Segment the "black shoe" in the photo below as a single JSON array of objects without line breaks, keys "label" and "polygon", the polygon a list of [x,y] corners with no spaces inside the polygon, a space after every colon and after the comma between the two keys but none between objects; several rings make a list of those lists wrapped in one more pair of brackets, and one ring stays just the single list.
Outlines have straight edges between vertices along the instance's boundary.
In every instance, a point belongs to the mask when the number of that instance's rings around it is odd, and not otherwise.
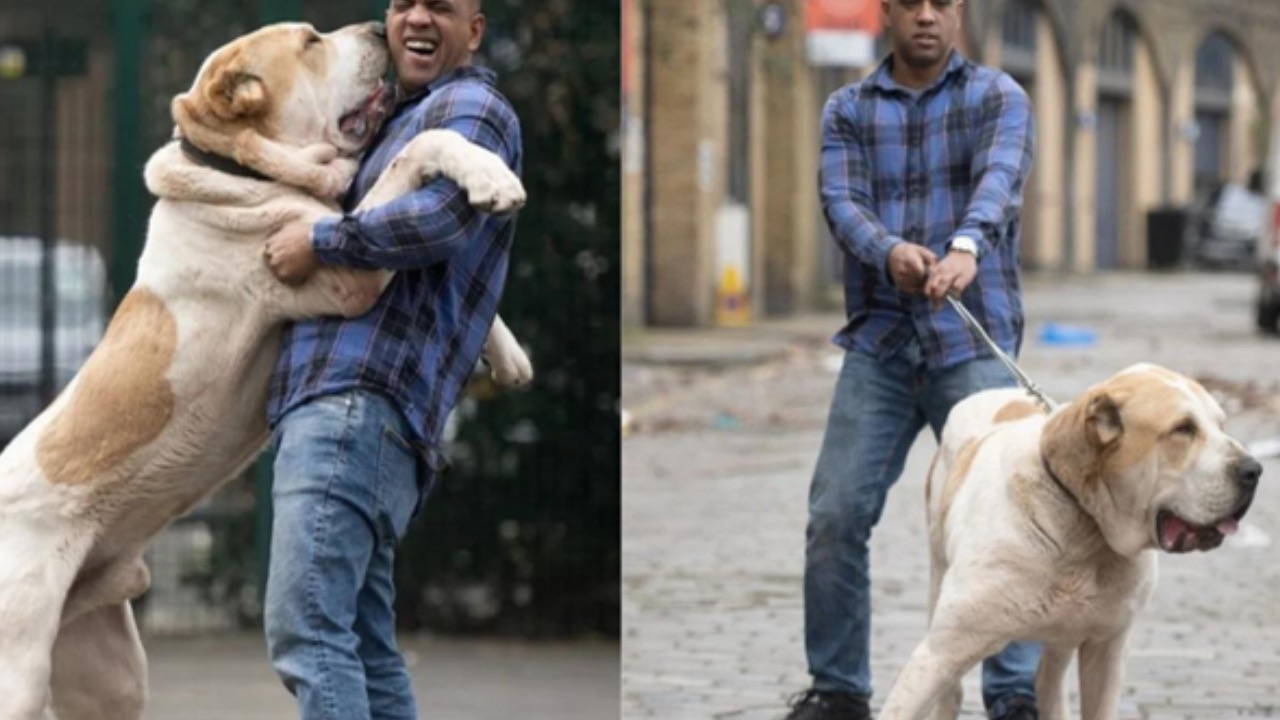
[{"label": "black shoe", "polygon": [[991,715],[991,720],[1039,720],[1038,710],[1034,698],[1023,695],[1013,695],[1003,699],[1000,704],[1000,715]]},{"label": "black shoe", "polygon": [[784,720],[871,720],[871,712],[866,699],[855,695],[840,693],[824,692],[810,689],[794,696],[788,702],[791,711]]}]

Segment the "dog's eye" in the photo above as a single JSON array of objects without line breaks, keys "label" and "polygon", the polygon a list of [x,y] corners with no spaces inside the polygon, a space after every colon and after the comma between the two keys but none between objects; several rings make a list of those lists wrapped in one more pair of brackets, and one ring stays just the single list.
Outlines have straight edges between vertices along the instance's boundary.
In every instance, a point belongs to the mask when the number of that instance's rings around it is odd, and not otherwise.
[{"label": "dog's eye", "polygon": [[1189,437],[1193,437],[1198,433],[1198,428],[1195,422],[1190,419],[1186,419],[1174,428],[1173,433]]},{"label": "dog's eye", "polygon": [[317,33],[311,33],[306,40],[306,46],[309,47],[319,44],[323,41],[322,37]]}]

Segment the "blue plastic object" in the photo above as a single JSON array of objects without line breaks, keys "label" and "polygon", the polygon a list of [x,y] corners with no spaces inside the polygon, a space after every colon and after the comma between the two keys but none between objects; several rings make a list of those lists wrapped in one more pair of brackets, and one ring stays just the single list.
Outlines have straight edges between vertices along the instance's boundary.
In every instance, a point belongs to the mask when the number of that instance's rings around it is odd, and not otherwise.
[{"label": "blue plastic object", "polygon": [[1091,347],[1097,343],[1097,333],[1087,328],[1051,323],[1047,323],[1042,327],[1039,337],[1040,344],[1059,347]]}]

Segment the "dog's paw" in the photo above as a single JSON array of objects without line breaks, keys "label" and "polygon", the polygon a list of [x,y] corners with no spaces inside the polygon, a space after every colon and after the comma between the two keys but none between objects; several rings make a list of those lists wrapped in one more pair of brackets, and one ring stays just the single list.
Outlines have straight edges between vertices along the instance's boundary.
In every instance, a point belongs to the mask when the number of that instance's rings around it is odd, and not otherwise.
[{"label": "dog's paw", "polygon": [[490,366],[492,379],[499,385],[505,387],[519,387],[532,382],[534,374],[531,362],[528,356],[518,344],[499,352],[485,354],[485,362]]},{"label": "dog's paw", "polygon": [[520,180],[498,157],[485,153],[478,153],[469,160],[458,184],[466,190],[470,204],[478,210],[498,214],[510,213],[522,207],[526,201],[526,193]]},{"label": "dog's paw", "polygon": [[333,145],[326,143],[317,143],[301,149],[300,154],[306,162],[317,165],[326,165],[334,160],[338,157],[338,149]]},{"label": "dog's paw", "polygon": [[325,198],[335,200],[341,198],[353,182],[359,166],[358,161],[352,158],[340,157],[332,160],[322,165],[322,170],[327,176],[323,194]]}]

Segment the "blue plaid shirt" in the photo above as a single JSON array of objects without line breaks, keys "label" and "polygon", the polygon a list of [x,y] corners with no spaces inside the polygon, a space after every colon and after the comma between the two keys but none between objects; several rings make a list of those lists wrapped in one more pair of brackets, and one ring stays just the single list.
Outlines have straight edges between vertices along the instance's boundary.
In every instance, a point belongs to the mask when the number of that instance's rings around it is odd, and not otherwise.
[{"label": "blue plaid shirt", "polygon": [[865,79],[832,93],[824,112],[820,180],[823,210],[830,228],[845,257],[844,279],[847,323],[832,339],[837,345],[884,360],[915,336],[931,369],[952,366],[992,354],[948,304],[936,313],[923,295],[910,296],[897,290],[888,274],[887,259],[892,248],[902,241],[925,245],[941,258],[954,238],[966,235],[979,247],[978,275],[960,299],[1004,351],[1015,355],[1020,346],[1023,328],[1018,246],[1023,187],[1031,167],[1033,136],[1032,110],[1026,94],[1006,73],[974,64],[954,51],[946,68],[932,85],[917,92],[897,85],[891,77],[892,55]]},{"label": "blue plaid shirt", "polygon": [[297,322],[286,329],[282,351],[272,382],[269,416],[273,426],[286,412],[313,398],[359,388],[382,392],[398,405],[417,437],[411,438],[434,470],[442,465],[438,444],[444,424],[477,361],[497,308],[505,278],[515,229],[515,218],[478,213],[469,205],[464,190],[442,177],[393,202],[359,214],[350,214],[390,162],[411,139],[426,129],[447,128],[496,153],[519,174],[522,157],[521,131],[513,109],[494,87],[495,75],[486,69],[464,67],[435,81],[424,94],[402,102],[390,116],[363,162],[344,204],[349,214],[323,219],[313,227],[313,243],[321,263],[368,269],[383,268],[398,272],[371,312],[355,319],[326,318]]}]

